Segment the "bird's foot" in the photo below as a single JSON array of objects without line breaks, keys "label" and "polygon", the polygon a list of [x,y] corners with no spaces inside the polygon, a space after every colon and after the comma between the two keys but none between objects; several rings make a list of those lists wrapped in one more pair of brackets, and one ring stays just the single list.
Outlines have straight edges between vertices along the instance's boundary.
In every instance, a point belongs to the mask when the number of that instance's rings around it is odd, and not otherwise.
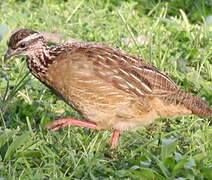
[{"label": "bird's foot", "polygon": [[[97,129],[97,124],[95,122],[91,122],[80,120],[75,119],[71,118],[62,118],[64,119],[59,119],[52,122],[45,126],[45,128],[49,129],[53,131],[56,131],[63,128],[67,126],[77,126],[84,127],[92,129]],[[114,130],[111,139],[110,144],[113,149],[117,147],[118,145],[119,138],[121,134],[121,131],[117,130]]]},{"label": "bird's foot", "polygon": [[45,126],[45,128],[55,131],[56,131],[63,128],[67,126],[77,126],[84,127],[92,129],[96,129],[96,125],[97,126],[95,122],[89,122],[75,119],[71,118],[62,118],[64,119],[60,119],[56,120],[49,124]]}]

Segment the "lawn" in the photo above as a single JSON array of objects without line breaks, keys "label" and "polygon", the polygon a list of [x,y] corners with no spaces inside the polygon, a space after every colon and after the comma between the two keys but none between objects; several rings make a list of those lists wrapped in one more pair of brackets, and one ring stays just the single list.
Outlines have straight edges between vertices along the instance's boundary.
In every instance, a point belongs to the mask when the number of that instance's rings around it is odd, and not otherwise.
[{"label": "lawn", "polygon": [[108,144],[112,131],[96,131],[78,127],[70,127],[58,132],[52,132],[44,129],[45,125],[55,119],[62,117],[68,117],[83,118],[56,96],[29,73],[24,57],[20,58],[15,57],[7,61],[2,60],[7,48],[7,41],[11,32],[15,29],[24,27],[52,33],[54,37],[61,37],[55,41],[66,42],[74,39],[99,42],[123,49],[129,52],[140,56],[153,64],[168,75],[180,86],[187,91],[197,95],[212,105],[212,13],[212,5],[210,0],[185,1],[181,0],[168,1],[146,0],[125,0],[121,1],[111,0],[28,0],[9,0],[0,2],[0,113],[0,179],[90,179],[170,179],[184,180],[189,179],[212,179],[212,131],[211,120],[192,115],[173,119],[159,119],[153,123],[135,132],[127,132],[123,134],[118,149],[111,150]]}]

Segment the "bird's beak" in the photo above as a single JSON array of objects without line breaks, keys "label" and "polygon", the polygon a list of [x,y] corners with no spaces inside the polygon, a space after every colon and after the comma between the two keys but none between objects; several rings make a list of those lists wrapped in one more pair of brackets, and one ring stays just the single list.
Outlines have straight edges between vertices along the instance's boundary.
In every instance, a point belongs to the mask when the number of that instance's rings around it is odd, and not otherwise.
[{"label": "bird's beak", "polygon": [[10,48],[9,47],[5,55],[4,56],[4,60],[8,60],[9,59],[13,56],[17,55],[17,52],[13,50]]}]

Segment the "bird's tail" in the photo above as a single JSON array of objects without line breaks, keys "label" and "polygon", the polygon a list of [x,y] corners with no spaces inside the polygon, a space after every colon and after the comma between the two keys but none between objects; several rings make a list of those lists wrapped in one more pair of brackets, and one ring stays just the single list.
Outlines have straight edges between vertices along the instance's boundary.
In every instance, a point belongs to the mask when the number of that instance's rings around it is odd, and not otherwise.
[{"label": "bird's tail", "polygon": [[212,117],[212,108],[209,107],[209,105],[198,97],[186,92],[182,91],[180,91],[177,96],[177,100],[186,107],[191,110],[193,114],[195,114],[199,116],[206,117]]}]

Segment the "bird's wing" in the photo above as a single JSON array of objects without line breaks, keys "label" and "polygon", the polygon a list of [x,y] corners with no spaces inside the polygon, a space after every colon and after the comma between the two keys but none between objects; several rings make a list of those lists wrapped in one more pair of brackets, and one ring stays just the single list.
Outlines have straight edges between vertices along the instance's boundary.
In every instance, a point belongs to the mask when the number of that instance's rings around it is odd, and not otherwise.
[{"label": "bird's wing", "polygon": [[112,48],[106,46],[102,47],[97,46],[97,47],[88,48],[87,53],[90,59],[92,59],[94,67],[94,73],[101,78],[108,82],[112,83],[116,87],[126,92],[134,94],[140,96],[165,96],[173,94],[179,89],[177,85],[167,76],[163,73],[158,70],[152,65],[146,62],[140,58],[136,56],[131,55],[125,52],[118,49]]}]

